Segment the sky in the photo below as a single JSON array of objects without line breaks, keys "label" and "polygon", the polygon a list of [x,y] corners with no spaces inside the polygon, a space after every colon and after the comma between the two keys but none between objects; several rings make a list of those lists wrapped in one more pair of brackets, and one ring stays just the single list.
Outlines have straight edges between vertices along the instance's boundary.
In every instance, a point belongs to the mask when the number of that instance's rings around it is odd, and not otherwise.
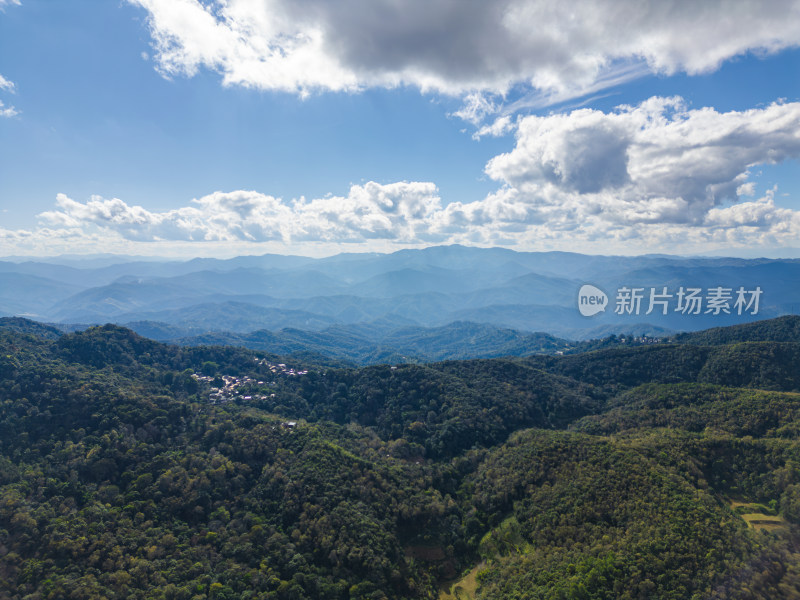
[{"label": "sky", "polygon": [[158,257],[229,256],[270,252],[322,256],[343,252],[386,251],[452,243],[530,251],[566,250],[597,254],[683,254],[800,257],[800,0],[686,0],[664,1],[415,0],[0,0],[0,256],[118,253]]}]

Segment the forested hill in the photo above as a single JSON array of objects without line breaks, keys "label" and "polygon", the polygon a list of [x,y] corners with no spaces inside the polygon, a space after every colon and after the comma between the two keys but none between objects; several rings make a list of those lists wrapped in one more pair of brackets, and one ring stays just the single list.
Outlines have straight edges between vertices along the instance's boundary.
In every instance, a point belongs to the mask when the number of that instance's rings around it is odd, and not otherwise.
[{"label": "forested hill", "polygon": [[564,352],[572,354],[580,354],[595,350],[657,344],[687,344],[703,346],[722,345],[743,342],[767,341],[772,342],[800,342],[800,315],[785,315],[777,318],[724,327],[719,327],[698,331],[692,331],[671,335],[662,335],[658,334],[649,336],[613,335],[572,344],[570,348],[563,348]]},{"label": "forested hill", "polygon": [[794,315],[787,315],[777,318],[732,326],[715,328],[694,332],[690,332],[679,334],[674,338],[676,342],[709,345],[728,344],[738,342],[769,341],[776,342],[800,342],[800,316]]},{"label": "forested hill", "polygon": [[167,599],[224,598],[393,598],[784,599],[800,597],[800,343],[791,331],[794,320],[764,321],[762,328],[721,330],[683,343],[611,348],[577,355],[465,361],[345,369],[294,361],[239,348],[167,346],[112,325],[64,335],[24,320],[5,322],[0,336],[0,597],[40,599],[113,597]]}]

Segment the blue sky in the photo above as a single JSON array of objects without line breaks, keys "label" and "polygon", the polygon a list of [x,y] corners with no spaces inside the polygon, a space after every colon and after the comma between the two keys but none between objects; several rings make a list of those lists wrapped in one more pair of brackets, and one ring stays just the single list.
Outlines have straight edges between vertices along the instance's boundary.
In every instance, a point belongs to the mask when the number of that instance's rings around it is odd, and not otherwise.
[{"label": "blue sky", "polygon": [[531,250],[574,250],[592,253],[662,253],[798,256],[800,237],[800,2],[696,2],[655,3],[596,0],[563,7],[540,1],[352,0],[342,2],[265,0],[142,0],[96,1],[0,0],[0,256],[111,252],[164,256],[221,256],[275,252],[317,255],[457,243]]}]

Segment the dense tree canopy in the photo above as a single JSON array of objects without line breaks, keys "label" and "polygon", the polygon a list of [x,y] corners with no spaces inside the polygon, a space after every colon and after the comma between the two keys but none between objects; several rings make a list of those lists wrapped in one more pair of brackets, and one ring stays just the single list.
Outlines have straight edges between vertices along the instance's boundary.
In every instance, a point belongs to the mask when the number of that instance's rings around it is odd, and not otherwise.
[{"label": "dense tree canopy", "polygon": [[[570,356],[480,360],[351,369],[299,363],[244,349],[214,347],[180,348],[157,343],[111,325],[65,335],[41,326],[17,320],[0,332],[0,597],[23,600],[116,597],[150,599],[243,598],[432,598],[471,571],[474,588],[459,587],[460,597],[525,599],[794,598],[800,594],[800,346],[772,325],[762,327],[756,342],[737,331],[730,343],[614,347]],[[724,331],[699,340],[725,340]]]}]

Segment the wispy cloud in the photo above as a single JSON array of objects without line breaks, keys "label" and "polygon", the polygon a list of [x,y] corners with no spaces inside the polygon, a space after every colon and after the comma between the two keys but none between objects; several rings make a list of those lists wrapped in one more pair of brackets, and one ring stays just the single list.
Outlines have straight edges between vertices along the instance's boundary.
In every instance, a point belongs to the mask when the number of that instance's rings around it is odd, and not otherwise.
[{"label": "wispy cloud", "polygon": [[572,108],[576,108],[604,96],[601,92],[624,84],[652,73],[648,64],[644,60],[622,61],[599,72],[597,79],[584,87],[566,87],[528,90],[523,96],[515,100],[498,105],[500,115],[514,114],[526,110],[534,110],[564,103],[574,100],[582,99],[572,104]]},{"label": "wispy cloud", "polygon": [[20,113],[12,106],[6,107],[2,101],[0,101],[0,117],[12,117],[17,115]]},{"label": "wispy cloud", "polygon": [[[14,83],[4,77],[0,73],[0,91],[12,93],[16,92],[16,87]],[[17,115],[20,113],[12,106],[6,106],[3,101],[0,100],[0,117],[12,117]],[[2,4],[0,4],[0,8],[2,8]]]},{"label": "wispy cloud", "polygon": [[[6,106],[3,101],[0,100],[0,117],[12,117],[17,115],[20,113],[12,106]],[[0,91],[4,91],[12,93],[16,92],[16,87],[14,83],[4,77],[0,73]],[[1,4],[0,8],[2,8]]]},{"label": "wispy cloud", "polygon": [[491,95],[505,96],[515,85],[529,91],[507,109],[547,106],[600,91],[648,73],[706,73],[719,67],[722,62],[749,52],[772,53],[800,44],[800,0],[775,0],[765,3],[754,0],[680,0],[673,2],[630,0],[585,0],[579,4],[541,0],[461,0],[432,0],[398,3],[393,0],[348,0],[332,3],[327,0],[232,0],[212,3],[195,0],[127,0],[146,9],[158,68],[167,76],[193,76],[201,67],[221,73],[224,84],[300,93],[408,85],[467,98],[460,115],[473,122],[500,106]]},{"label": "wispy cloud", "polygon": [[13,93],[16,88],[15,84],[4,77],[0,73],[0,90],[7,91]]}]

